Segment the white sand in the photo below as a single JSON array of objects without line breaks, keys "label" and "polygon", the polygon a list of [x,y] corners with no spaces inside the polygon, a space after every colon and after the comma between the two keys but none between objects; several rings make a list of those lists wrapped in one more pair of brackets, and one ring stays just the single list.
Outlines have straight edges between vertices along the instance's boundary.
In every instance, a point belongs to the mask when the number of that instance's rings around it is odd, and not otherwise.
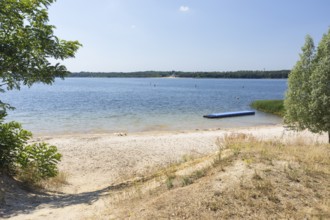
[{"label": "white sand", "polygon": [[149,172],[167,164],[181,159],[185,155],[194,154],[201,155],[213,152],[217,150],[215,143],[216,139],[223,136],[225,134],[234,132],[249,133],[260,138],[289,138],[300,135],[325,141],[327,137],[314,135],[307,132],[303,133],[298,133],[286,131],[282,126],[270,126],[235,129],[200,131],[172,132],[145,132],[128,134],[120,137],[121,133],[117,134],[66,135],[60,136],[42,137],[37,140],[43,140],[58,147],[59,151],[64,155],[60,166],[60,170],[68,174],[70,186],[64,188],[64,192],[69,193],[79,193],[99,189],[105,187],[133,176],[137,176],[146,172]]},{"label": "white sand", "polygon": [[[124,136],[121,134],[92,134],[70,135],[36,137],[35,141],[44,141],[57,146],[59,151],[63,154],[63,158],[59,166],[60,170],[68,174],[68,184],[61,191],[70,195],[74,195],[102,190],[115,183],[153,171],[160,167],[175,161],[181,160],[184,155],[201,155],[212,153],[218,149],[215,143],[217,138],[229,133],[244,133],[251,134],[260,138],[276,138],[289,140],[296,136],[300,136],[322,142],[327,142],[327,135],[314,135],[307,132],[302,132],[298,133],[285,130],[282,125],[270,126],[235,129],[171,132],[152,132],[130,133]],[[102,209],[101,203],[97,202],[87,205],[81,197],[81,203],[73,202],[65,204],[63,208],[55,207],[55,208],[48,204],[41,204],[35,209],[27,214],[21,214],[14,217],[19,219],[58,218],[71,219],[80,218],[87,209],[92,210]],[[70,211],[70,217],[66,214]]]}]

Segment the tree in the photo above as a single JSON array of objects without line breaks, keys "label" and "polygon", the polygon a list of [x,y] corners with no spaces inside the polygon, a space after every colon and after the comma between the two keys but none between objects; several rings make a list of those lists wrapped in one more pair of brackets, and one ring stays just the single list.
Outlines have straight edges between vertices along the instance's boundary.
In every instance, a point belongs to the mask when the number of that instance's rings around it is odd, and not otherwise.
[{"label": "tree", "polygon": [[[0,92],[13,89],[20,89],[21,83],[30,86],[36,82],[42,82],[50,85],[56,77],[65,77],[68,73],[67,68],[59,63],[53,64],[48,59],[63,60],[67,58],[73,57],[78,48],[81,46],[78,41],[69,41],[61,40],[55,36],[53,31],[55,27],[48,24],[48,14],[47,7],[56,0],[0,0],[0,78],[2,82],[0,85]],[[9,107],[0,101],[1,106],[4,110]]]},{"label": "tree", "polygon": [[324,35],[322,40],[319,45],[316,52],[315,51],[313,40],[310,36],[306,36],[305,44],[302,48],[302,52],[300,55],[300,59],[296,64],[289,75],[288,82],[288,89],[284,103],[285,109],[286,111],[284,119],[286,124],[293,129],[300,130],[307,129],[315,133],[328,132],[329,136],[329,144],[330,142],[330,77],[330,32],[326,35]]},{"label": "tree", "polygon": [[310,123],[310,111],[308,105],[305,104],[310,100],[311,87],[310,83],[309,83],[313,67],[313,62],[315,49],[313,40],[308,34],[305,39],[305,44],[302,48],[302,52],[300,55],[300,59],[291,71],[288,78],[288,89],[286,94],[286,98],[284,102],[285,107],[286,111],[285,117],[285,121],[291,128],[295,128],[301,130],[306,129]]},{"label": "tree", "polygon": [[319,132],[321,131],[328,132],[328,138],[330,144],[330,28],[327,34],[324,35],[321,41],[318,46],[317,51],[315,58],[315,67],[312,73],[310,82],[313,88],[311,92],[311,99],[309,105],[311,112],[312,117],[311,118],[313,122],[309,128],[312,132]]},{"label": "tree", "polygon": [[[54,82],[55,77],[64,77],[69,73],[64,65],[62,65],[57,61],[73,57],[78,49],[82,45],[77,41],[69,41],[61,40],[54,35],[54,26],[48,24],[48,15],[47,8],[56,0],[0,0],[0,94],[7,90],[20,89],[21,84],[29,86],[37,82],[49,84]],[[21,173],[24,178],[31,177],[36,180],[51,177],[57,174],[57,164],[61,158],[55,146],[50,146],[44,143],[27,145],[28,141],[32,136],[31,133],[22,129],[20,124],[16,122],[3,123],[3,120],[6,115],[6,110],[12,107],[8,104],[0,101],[0,170],[12,175],[16,173]],[[57,63],[53,64],[49,60],[54,59]]]}]

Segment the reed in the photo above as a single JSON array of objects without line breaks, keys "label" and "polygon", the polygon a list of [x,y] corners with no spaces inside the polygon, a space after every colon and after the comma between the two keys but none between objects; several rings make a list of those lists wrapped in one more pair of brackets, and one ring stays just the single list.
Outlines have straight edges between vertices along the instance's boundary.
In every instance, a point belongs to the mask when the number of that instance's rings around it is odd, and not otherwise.
[{"label": "reed", "polygon": [[285,112],[284,105],[284,100],[256,100],[251,103],[250,106],[260,111],[277,115],[283,117]]}]

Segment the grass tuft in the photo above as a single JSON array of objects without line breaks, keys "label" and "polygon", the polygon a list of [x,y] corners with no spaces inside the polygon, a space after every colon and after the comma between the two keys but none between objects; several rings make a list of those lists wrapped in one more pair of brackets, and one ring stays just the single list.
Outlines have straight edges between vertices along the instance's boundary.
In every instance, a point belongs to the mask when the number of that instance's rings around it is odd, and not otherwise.
[{"label": "grass tuft", "polygon": [[57,176],[50,178],[41,182],[41,187],[50,190],[57,190],[64,186],[65,185],[69,184],[68,183],[67,178],[68,180],[68,174],[64,172],[59,172]]},{"label": "grass tuft", "polygon": [[175,180],[176,176],[174,175],[168,175],[165,182],[166,186],[168,190],[172,189],[174,186],[173,181]]},{"label": "grass tuft", "polygon": [[182,187],[189,185],[193,183],[193,181],[189,176],[185,176],[183,177],[182,178]]}]

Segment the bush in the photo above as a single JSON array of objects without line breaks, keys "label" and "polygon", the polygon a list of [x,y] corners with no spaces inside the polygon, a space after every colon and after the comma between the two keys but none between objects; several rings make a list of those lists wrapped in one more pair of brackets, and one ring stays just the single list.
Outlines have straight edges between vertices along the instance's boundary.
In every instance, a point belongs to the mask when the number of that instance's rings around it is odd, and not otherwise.
[{"label": "bush", "polygon": [[38,143],[36,144],[29,145],[23,148],[18,157],[17,164],[18,173],[21,180],[25,182],[36,183],[43,179],[46,179],[51,177],[55,177],[58,173],[57,165],[60,160],[62,156],[61,154],[57,152],[57,148],[54,146],[50,146],[46,143]]},{"label": "bush", "polygon": [[0,169],[5,172],[12,175],[15,170],[15,164],[20,153],[24,149],[24,145],[26,145],[28,140],[33,136],[29,131],[24,130],[19,123],[15,122],[10,122],[4,124],[0,123]]},{"label": "bush", "polygon": [[32,136],[31,132],[24,130],[20,124],[16,122],[2,123],[3,117],[0,117],[0,171],[12,176],[16,175],[24,182],[36,183],[43,179],[56,176],[58,173],[57,165],[62,156],[57,150],[56,146],[51,146],[45,143],[36,143],[31,145],[27,145],[27,142]]}]

